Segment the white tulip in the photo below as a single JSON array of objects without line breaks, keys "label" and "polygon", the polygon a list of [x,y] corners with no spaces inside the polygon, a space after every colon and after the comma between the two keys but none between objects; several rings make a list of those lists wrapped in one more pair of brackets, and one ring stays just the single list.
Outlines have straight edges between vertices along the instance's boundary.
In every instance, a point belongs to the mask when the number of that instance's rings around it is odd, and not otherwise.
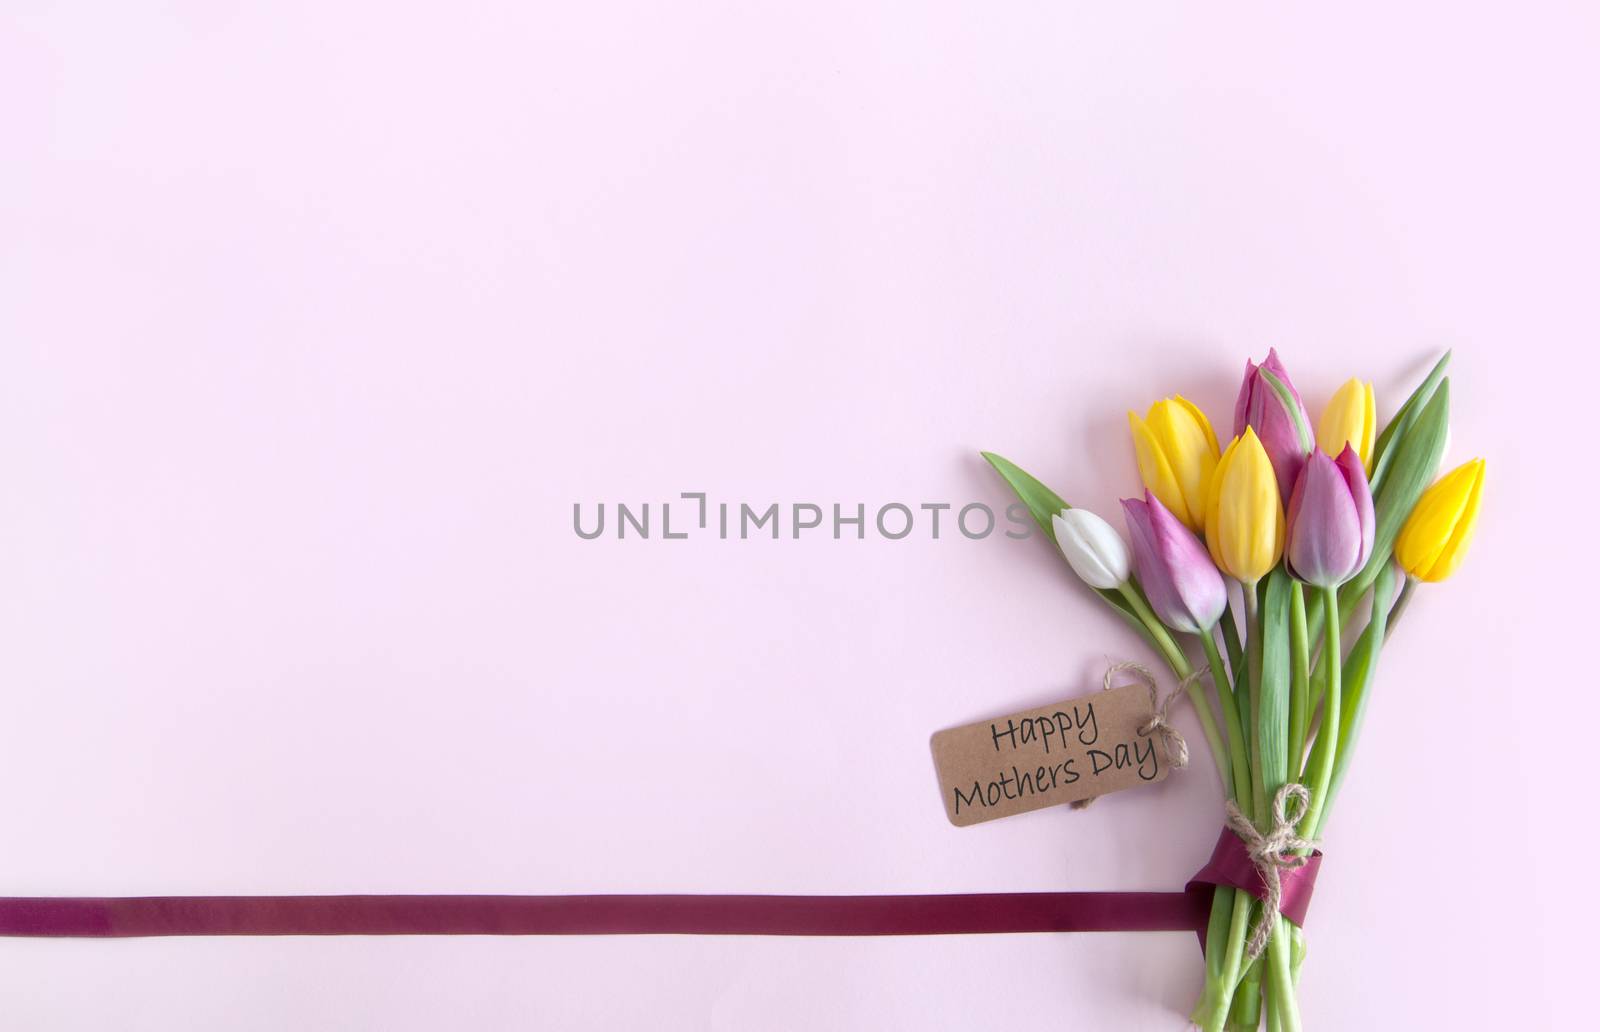
[{"label": "white tulip", "polygon": [[1115,529],[1099,516],[1085,509],[1073,508],[1064,510],[1052,517],[1057,543],[1065,559],[1080,578],[1094,588],[1105,590],[1116,589],[1130,578],[1130,557],[1127,545]]}]

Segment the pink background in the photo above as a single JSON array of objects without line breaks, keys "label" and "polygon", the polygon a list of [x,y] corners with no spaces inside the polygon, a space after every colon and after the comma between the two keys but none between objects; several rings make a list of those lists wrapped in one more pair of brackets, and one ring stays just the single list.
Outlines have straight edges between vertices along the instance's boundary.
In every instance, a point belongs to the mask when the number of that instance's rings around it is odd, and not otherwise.
[{"label": "pink background", "polygon": [[[944,822],[926,751],[931,730],[1087,690],[1110,658],[1150,658],[1037,540],[932,540],[581,541],[571,530],[572,503],[664,501],[697,489],[730,502],[1009,502],[975,451],[998,449],[1105,514],[1135,485],[1124,410],[1182,390],[1224,424],[1244,359],[1277,345],[1315,412],[1346,376],[1374,379],[1385,415],[1444,346],[1456,348],[1454,461],[1486,454],[1491,478],[1478,547],[1456,580],[1419,597],[1385,662],[1360,760],[1331,826],[1302,997],[1313,1028],[1551,1026],[1572,1002],[1590,927],[1554,893],[1513,892],[1506,879],[1561,869],[1588,829],[1592,673],[1573,617],[1593,564],[1553,584],[1571,521],[1592,522],[1592,487],[1574,504],[1563,478],[1592,466],[1576,387],[1595,370],[1597,20],[1590,4],[1412,5],[1286,13],[1280,5],[851,3],[9,4],[0,45],[0,667],[6,894],[709,891],[842,892],[1176,888],[1210,850],[1220,801],[1208,766],[1077,814],[1058,808],[961,831]],[[26,1029],[1180,1027],[1201,975],[1193,938],[1179,934],[852,940],[663,938],[0,941],[0,1013]]]}]

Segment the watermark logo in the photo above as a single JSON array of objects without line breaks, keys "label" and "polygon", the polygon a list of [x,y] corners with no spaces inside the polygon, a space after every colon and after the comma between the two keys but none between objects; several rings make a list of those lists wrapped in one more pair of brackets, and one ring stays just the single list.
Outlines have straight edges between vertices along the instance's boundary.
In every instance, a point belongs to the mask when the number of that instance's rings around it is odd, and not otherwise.
[{"label": "watermark logo", "polygon": [[869,535],[895,541],[909,538],[982,540],[998,533],[1015,540],[1028,539],[1036,529],[1024,504],[1014,502],[1000,514],[983,502],[970,502],[960,506],[949,502],[888,502],[870,509],[867,503],[770,502],[756,505],[747,502],[709,501],[706,492],[682,492],[676,501],[653,503],[573,503],[573,530],[580,539],[686,540],[692,536],[725,540],[825,538],[865,540]]}]

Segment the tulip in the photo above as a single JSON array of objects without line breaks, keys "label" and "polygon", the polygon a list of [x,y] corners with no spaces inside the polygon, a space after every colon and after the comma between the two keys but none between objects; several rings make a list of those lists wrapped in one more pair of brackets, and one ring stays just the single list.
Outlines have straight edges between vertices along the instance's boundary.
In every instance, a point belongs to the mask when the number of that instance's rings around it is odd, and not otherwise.
[{"label": "tulip", "polygon": [[1485,466],[1484,459],[1474,459],[1453,470],[1423,493],[1402,528],[1396,541],[1395,554],[1402,568],[1411,576],[1423,581],[1438,582],[1450,576],[1461,562],[1473,537],[1481,500]]},{"label": "tulip", "polygon": [[1224,451],[1213,475],[1206,516],[1206,539],[1209,552],[1222,572],[1244,583],[1254,584],[1275,566],[1283,551],[1285,523],[1275,472],[1266,449],[1251,426]]},{"label": "tulip", "polygon": [[1144,485],[1190,530],[1198,532],[1203,528],[1205,502],[1210,479],[1219,455],[1218,441],[1204,413],[1181,395],[1154,402],[1143,421],[1130,410],[1128,416],[1136,451],[1138,465]]},{"label": "tulip", "polygon": [[1069,508],[1051,516],[1058,547],[1076,574],[1091,587],[1102,590],[1114,590],[1127,582],[1130,576],[1130,559],[1127,546],[1115,529],[1105,520],[1086,509]]},{"label": "tulip", "polygon": [[1280,499],[1289,496],[1306,457],[1313,449],[1309,418],[1303,404],[1275,350],[1271,349],[1267,358],[1259,367],[1247,360],[1246,374],[1235,407],[1234,436],[1242,436],[1247,426],[1253,428],[1264,446],[1277,476]]},{"label": "tulip", "polygon": [[1132,540],[1134,561],[1140,583],[1156,615],[1170,628],[1191,633],[1204,633],[1217,623],[1227,603],[1226,585],[1200,541],[1149,489],[1144,500],[1122,499],[1126,523]]},{"label": "tulip", "polygon": [[1288,508],[1285,549],[1290,572],[1309,585],[1325,588],[1336,587],[1362,570],[1373,550],[1375,531],[1375,517],[1372,495],[1361,460],[1352,445],[1346,444],[1336,460],[1317,450],[1308,459],[1296,483]]},{"label": "tulip", "polygon": [[1324,410],[1318,426],[1317,437],[1318,446],[1329,456],[1338,456],[1347,444],[1355,448],[1364,470],[1371,475],[1376,424],[1374,391],[1371,384],[1352,378],[1335,393]]}]

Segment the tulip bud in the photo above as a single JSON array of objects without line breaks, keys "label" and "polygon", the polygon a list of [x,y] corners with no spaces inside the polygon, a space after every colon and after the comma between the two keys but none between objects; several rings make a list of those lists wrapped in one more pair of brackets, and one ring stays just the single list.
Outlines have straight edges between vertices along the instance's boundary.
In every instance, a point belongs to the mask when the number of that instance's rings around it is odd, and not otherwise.
[{"label": "tulip bud", "polygon": [[1235,439],[1223,453],[1213,475],[1206,520],[1206,542],[1211,555],[1222,572],[1242,582],[1254,583],[1272,569],[1281,556],[1285,534],[1285,519],[1272,463],[1253,427],[1246,427],[1242,436]]},{"label": "tulip bud", "polygon": [[1113,527],[1106,520],[1083,508],[1067,508],[1052,516],[1052,524],[1059,549],[1076,574],[1091,587],[1102,590],[1113,590],[1127,582],[1130,576],[1130,559],[1127,546]]},{"label": "tulip bud", "polygon": [[1400,531],[1395,547],[1396,559],[1410,576],[1429,582],[1442,581],[1453,573],[1463,558],[1473,536],[1481,500],[1485,466],[1484,459],[1474,459],[1453,470],[1423,493]]},{"label": "tulip bud", "polygon": [[1216,437],[1204,413],[1181,395],[1154,402],[1143,421],[1131,410],[1128,415],[1141,477],[1145,486],[1189,529],[1198,532],[1203,528],[1206,496],[1219,453]]},{"label": "tulip bud", "polygon": [[1154,612],[1169,628],[1199,634],[1215,625],[1227,604],[1226,585],[1198,538],[1171,513],[1151,491],[1146,491],[1145,500],[1123,499],[1122,504],[1131,539],[1138,578]]},{"label": "tulip bud", "polygon": [[1335,460],[1318,450],[1309,457],[1296,483],[1289,506],[1286,522],[1286,554],[1290,572],[1306,583],[1319,587],[1335,587],[1359,573],[1372,553],[1375,531],[1375,517],[1371,491],[1359,457],[1348,443]]},{"label": "tulip bud", "polygon": [[1270,348],[1268,357],[1259,367],[1247,360],[1246,374],[1235,407],[1234,436],[1242,436],[1246,427],[1253,428],[1270,458],[1277,477],[1280,499],[1288,497],[1307,455],[1313,448],[1309,417],[1301,400],[1275,350]]},{"label": "tulip bud", "polygon": [[1335,393],[1324,410],[1318,426],[1317,438],[1318,446],[1329,456],[1338,456],[1347,443],[1355,449],[1365,471],[1370,475],[1376,429],[1375,400],[1372,385],[1352,378]]}]

